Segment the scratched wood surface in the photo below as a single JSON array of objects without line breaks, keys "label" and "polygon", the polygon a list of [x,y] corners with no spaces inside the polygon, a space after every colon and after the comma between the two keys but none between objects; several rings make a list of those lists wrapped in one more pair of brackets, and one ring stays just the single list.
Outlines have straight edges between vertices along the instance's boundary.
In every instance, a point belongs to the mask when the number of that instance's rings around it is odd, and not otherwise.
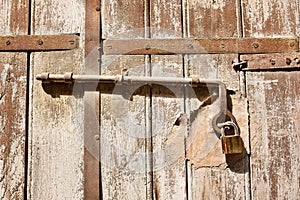
[{"label": "scratched wood surface", "polygon": [[299,186],[300,166],[299,162],[300,142],[298,135],[300,124],[300,120],[299,78],[300,72],[247,72],[247,82],[249,103],[251,143],[251,150],[252,192],[252,196],[256,199],[298,199],[300,191]]},{"label": "scratched wood surface", "polygon": [[[30,122],[29,127],[29,152],[30,157],[29,162],[28,199],[83,199],[83,156],[84,148],[83,103],[82,96],[76,87],[68,87],[69,95],[63,95],[64,87],[59,87],[52,85],[43,85],[35,79],[35,75],[42,72],[61,73],[71,71],[78,74],[84,71],[83,65],[84,59],[83,43],[84,39],[81,35],[79,48],[74,50],[54,52],[39,52],[31,54],[30,81],[30,113],[29,118]],[[32,12],[31,30],[32,34],[59,34],[84,33],[84,11],[85,5],[83,1],[71,0],[62,1],[58,0],[51,1],[33,0],[31,14]]]},{"label": "scratched wood surface", "polygon": [[[249,101],[250,127],[251,155],[251,190],[253,199],[299,199],[300,190],[299,189],[299,161],[300,143],[298,135],[299,129],[299,71],[277,71],[275,72],[247,72],[247,93]],[[266,37],[275,36],[300,36],[300,24],[299,0],[294,0],[290,1],[286,0],[282,1],[265,1],[250,0],[243,1],[245,36],[262,36]]]},{"label": "scratched wood surface", "polygon": [[[149,94],[147,94],[147,88],[144,88],[142,94],[133,94],[141,85],[135,85],[132,87],[125,87],[117,84],[110,94],[101,93],[101,117],[100,140],[102,199],[152,199],[151,184],[151,173],[149,160],[150,152],[150,146],[149,137],[150,133],[149,114]],[[145,37],[144,2],[139,0],[134,0],[120,1],[114,0],[110,1],[106,0],[102,2],[102,25],[103,23],[102,35],[103,39],[112,38],[141,38]],[[149,75],[144,56],[120,56],[102,56],[101,61],[101,74],[110,75],[144,76]]]},{"label": "scratched wood surface", "polygon": [[[27,72],[27,53],[0,53],[0,135],[0,199],[6,200],[13,199],[24,199],[25,177],[25,160],[26,120],[26,102]],[[4,0],[0,2],[0,28],[0,35],[12,35],[27,34],[28,30],[28,1],[26,0],[16,1]]]},{"label": "scratched wood surface", "polygon": [[[152,121],[153,165],[153,193],[154,199],[186,199],[186,181],[185,158],[185,147],[184,143],[187,130],[187,123],[184,105],[184,90],[182,86],[174,87],[169,87],[165,84],[160,87],[153,87],[152,92]],[[182,38],[182,18],[181,20],[182,6],[180,0],[168,1],[164,0],[162,1],[154,0],[150,2],[150,21],[151,29],[150,38]],[[184,77],[182,55],[165,56],[151,55],[151,76],[176,77]],[[169,90],[173,94],[168,96],[165,90]]]},{"label": "scratched wood surface", "polygon": [[[237,60],[238,54],[204,54],[202,55],[193,55],[186,58],[187,62],[185,67],[188,75],[197,75],[203,78],[218,78],[226,83],[228,95],[228,106],[232,111],[236,118],[241,131],[241,136],[245,145],[245,149],[243,154],[232,156],[225,156],[222,152],[220,141],[214,133],[211,127],[211,119],[218,111],[218,102],[214,94],[217,91],[213,88],[208,88],[201,92],[188,94],[197,98],[188,99],[187,103],[189,111],[190,130],[186,145],[188,162],[188,175],[189,195],[190,199],[249,199],[249,172],[247,151],[249,152],[248,144],[247,115],[246,99],[241,96],[243,92],[241,78],[240,74],[233,70],[231,64],[233,60]],[[224,1],[206,1],[188,0],[187,4],[189,19],[187,23],[187,35],[190,37],[241,37],[239,1],[232,0]]]}]

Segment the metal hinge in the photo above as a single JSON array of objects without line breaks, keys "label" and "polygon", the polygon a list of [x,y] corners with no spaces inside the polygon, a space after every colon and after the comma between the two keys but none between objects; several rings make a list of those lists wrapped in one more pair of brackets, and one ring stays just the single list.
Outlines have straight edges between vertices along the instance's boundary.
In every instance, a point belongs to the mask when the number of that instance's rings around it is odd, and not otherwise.
[{"label": "metal hinge", "polygon": [[43,51],[64,50],[69,50],[73,49],[78,48],[79,38],[80,37],[74,34],[66,34],[64,35],[28,35],[6,36],[0,36],[0,51],[6,51],[4,52],[11,51]]}]

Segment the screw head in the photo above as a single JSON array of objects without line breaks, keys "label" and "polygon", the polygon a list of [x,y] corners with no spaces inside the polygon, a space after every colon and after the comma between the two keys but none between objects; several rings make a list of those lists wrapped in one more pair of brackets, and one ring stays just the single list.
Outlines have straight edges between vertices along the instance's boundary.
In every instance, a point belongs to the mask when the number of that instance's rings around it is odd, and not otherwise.
[{"label": "screw head", "polygon": [[286,58],[286,64],[289,65],[293,62],[292,61],[290,58]]},{"label": "screw head", "polygon": [[10,45],[11,44],[10,40],[7,40],[6,43],[6,45]]},{"label": "screw head", "polygon": [[98,6],[96,8],[97,13],[98,12],[102,9]]}]

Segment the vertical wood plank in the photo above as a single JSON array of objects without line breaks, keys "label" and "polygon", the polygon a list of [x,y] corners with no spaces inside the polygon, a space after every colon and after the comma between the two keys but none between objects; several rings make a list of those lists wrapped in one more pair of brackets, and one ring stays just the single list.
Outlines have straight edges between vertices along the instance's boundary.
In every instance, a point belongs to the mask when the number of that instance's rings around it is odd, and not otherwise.
[{"label": "vertical wood plank", "polygon": [[[25,169],[26,165],[25,160],[26,120],[26,108],[27,68],[27,53],[0,53],[0,135],[0,199],[6,200],[13,199],[21,199],[25,198],[24,189],[25,191]],[[1,17],[0,22],[0,35],[23,35],[28,33],[28,15],[29,5],[27,0],[15,1],[5,0],[0,2],[0,13]]]},{"label": "vertical wood plank", "polygon": [[[153,151],[153,185],[154,199],[186,199],[186,181],[185,158],[185,138],[187,130],[187,124],[184,105],[184,90],[182,86],[174,87],[163,86],[152,88],[152,129]],[[182,38],[182,6],[180,0],[170,1],[162,1],[152,0],[150,3],[150,14],[151,38]],[[178,77],[183,77],[183,59],[181,55],[167,56],[159,56],[153,55],[151,58],[151,76]],[[171,95],[166,95],[167,91],[171,92]]]},{"label": "vertical wood plank", "polygon": [[300,120],[299,78],[300,72],[249,72],[247,75],[247,92],[249,100],[250,123],[251,139],[251,147],[252,153],[251,158],[252,180],[252,196],[256,199],[298,199],[300,191],[299,186],[300,182],[299,177],[300,166],[299,162],[300,142],[298,135],[300,128]]},{"label": "vertical wood plank", "polygon": [[[214,133],[211,126],[213,116],[219,111],[217,96],[215,95],[216,89],[210,87],[198,92],[195,99],[188,100],[190,128],[189,135],[187,139],[187,157],[190,161],[194,170],[190,181],[192,186],[192,199],[249,199],[249,177],[248,156],[249,148],[248,143],[247,100],[241,97],[240,84],[240,75],[232,69],[232,61],[238,59],[238,54],[225,54],[221,55],[213,54],[205,54],[201,55],[192,55],[187,58],[188,63],[186,67],[188,75],[197,75],[203,78],[217,78],[221,80],[226,84],[228,93],[232,93],[227,97],[228,106],[236,118],[241,131],[241,136],[245,145],[245,150],[243,154],[231,156],[226,156],[222,153],[220,141]],[[241,37],[242,33],[240,25],[240,10],[239,1],[232,0],[222,1],[206,1],[188,0],[188,10],[189,18],[187,35],[191,37]]]},{"label": "vertical wood plank", "polygon": [[300,35],[300,15],[299,0],[284,0],[280,1],[268,0],[264,1],[254,0],[242,0],[243,13],[244,19],[244,30],[245,36],[261,37],[272,36],[291,36]]},{"label": "vertical wood plank", "polygon": [[[85,5],[83,1],[72,0],[60,1],[58,0],[50,1],[32,0],[32,34],[61,34],[80,33],[81,35],[79,48],[71,51],[49,52],[37,52],[31,54],[31,60],[30,123],[29,131],[30,147],[29,151],[30,159],[29,188],[28,199],[83,199],[83,155],[84,149],[83,102],[82,95],[75,86],[69,88],[65,85],[60,87],[52,84],[48,85],[42,85],[40,81],[35,80],[35,74],[46,72],[55,73],[62,73],[70,71],[78,74],[84,72],[83,62],[84,60],[84,39],[82,36],[84,32],[84,15]],[[69,91],[70,95],[63,95],[64,90]]]},{"label": "vertical wood plank", "polygon": [[[247,93],[249,100],[250,126],[251,156],[251,175],[252,196],[256,199],[295,199],[299,198],[299,148],[300,143],[296,136],[299,129],[299,99],[297,95],[299,92],[299,72],[247,72],[246,76],[247,88]],[[295,36],[300,36],[300,9],[298,0],[273,1],[269,0],[264,2],[253,0],[242,0],[245,37]]]},{"label": "vertical wood plank", "polygon": [[[144,88],[141,94],[133,94],[135,90],[142,86],[125,87],[116,85],[111,94],[101,93],[101,127],[100,136],[101,168],[103,192],[102,199],[151,199],[151,191],[148,189],[151,185],[151,178],[149,183],[149,174],[151,170],[147,164],[149,159],[150,154],[148,145],[149,131],[149,106],[148,89]],[[102,35],[103,39],[112,38],[143,38],[145,35],[145,15],[144,11],[145,5],[143,1],[137,0],[120,1],[114,0],[104,0],[102,3],[102,25],[103,23]],[[111,75],[123,74],[129,76],[143,76],[148,74],[144,56],[121,56],[102,56],[101,71],[102,74]]]}]

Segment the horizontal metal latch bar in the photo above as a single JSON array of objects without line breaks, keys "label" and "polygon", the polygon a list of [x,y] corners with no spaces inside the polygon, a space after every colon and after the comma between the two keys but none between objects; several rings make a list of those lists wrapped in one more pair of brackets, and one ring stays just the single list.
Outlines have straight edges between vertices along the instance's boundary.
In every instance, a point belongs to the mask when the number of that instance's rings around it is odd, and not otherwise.
[{"label": "horizontal metal latch bar", "polygon": [[80,37],[74,34],[66,34],[64,35],[27,35],[5,36],[0,36],[0,51],[43,51],[64,50],[69,50],[73,49],[78,48],[79,38]]},{"label": "horizontal metal latch bar", "polygon": [[78,82],[97,82],[102,83],[125,84],[136,84],[140,83],[145,84],[188,84],[192,86],[196,86],[200,84],[224,84],[220,80],[216,79],[199,79],[197,76],[189,78],[169,77],[148,77],[130,76],[114,75],[116,76],[100,75],[75,75],[70,72],[63,74],[54,74],[46,73],[38,74],[36,77],[37,80],[40,80],[46,83],[55,82],[63,82],[67,83]]},{"label": "horizontal metal latch bar", "polygon": [[168,39],[108,39],[103,41],[103,53],[107,55],[131,55],[160,54],[164,55],[169,54],[188,54],[211,53],[255,53],[253,54],[263,53],[295,52],[299,50],[299,42],[298,38],[295,37],[291,38],[190,38]]},{"label": "horizontal metal latch bar", "polygon": [[227,115],[235,124],[236,120],[232,114],[227,108],[226,86],[221,80],[217,79],[200,79],[197,75],[189,78],[171,77],[148,77],[130,76],[114,75],[116,76],[98,75],[74,75],[70,71],[64,74],[56,74],[44,73],[36,75],[36,79],[44,82],[42,83],[60,82],[64,83],[83,82],[83,83],[88,82],[97,82],[100,84],[110,83],[111,84],[141,84],[145,85],[150,84],[157,84],[161,85],[180,84],[189,85],[192,87],[196,87],[202,84],[209,84],[218,86],[219,90],[219,97],[220,111],[213,117],[212,124],[213,128],[219,137],[221,134],[221,129],[217,125],[220,121],[224,121]]}]

